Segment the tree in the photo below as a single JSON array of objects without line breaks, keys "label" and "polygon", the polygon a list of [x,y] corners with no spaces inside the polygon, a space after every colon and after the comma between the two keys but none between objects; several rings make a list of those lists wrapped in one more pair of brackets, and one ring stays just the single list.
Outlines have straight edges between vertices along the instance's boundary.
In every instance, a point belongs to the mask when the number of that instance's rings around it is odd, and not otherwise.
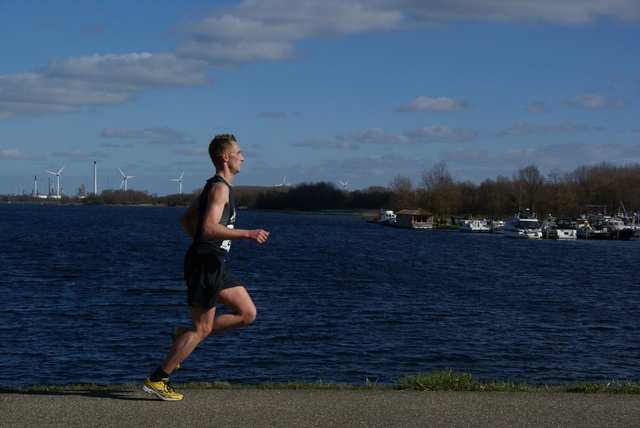
[{"label": "tree", "polygon": [[446,162],[440,161],[428,170],[423,172],[422,177],[422,187],[425,192],[426,202],[427,206],[426,209],[435,213],[442,217],[446,217],[455,212],[460,203],[460,189],[454,185],[453,179],[448,169]]},{"label": "tree", "polygon": [[413,184],[411,179],[397,174],[392,181],[389,186],[393,195],[391,199],[392,209],[395,211],[412,206],[413,201],[412,193],[413,191]]},{"label": "tree", "polygon": [[508,177],[500,175],[495,180],[487,179],[481,183],[479,190],[479,211],[489,216],[501,216],[505,214],[512,215],[518,211],[518,207],[513,197],[512,193],[513,185]]},{"label": "tree", "polygon": [[528,209],[532,212],[534,212],[536,207],[535,204],[539,191],[544,183],[544,178],[540,173],[537,167],[533,165],[526,166],[528,167],[523,168],[518,171],[518,180],[524,191],[524,195],[527,201]]},{"label": "tree", "polygon": [[549,172],[545,185],[545,193],[541,199],[544,201],[545,209],[544,213],[549,213],[556,217],[563,217],[570,216],[575,210],[575,200],[571,195],[570,184],[568,174],[561,172],[559,169],[555,168]]}]

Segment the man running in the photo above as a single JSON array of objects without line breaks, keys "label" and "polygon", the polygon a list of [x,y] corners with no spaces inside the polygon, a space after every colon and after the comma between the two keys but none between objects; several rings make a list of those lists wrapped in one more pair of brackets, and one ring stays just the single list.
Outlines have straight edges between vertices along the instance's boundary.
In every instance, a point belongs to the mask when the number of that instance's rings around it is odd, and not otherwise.
[{"label": "man running", "polygon": [[[166,401],[181,401],[184,395],[176,393],[169,383],[169,377],[173,370],[192,353],[199,343],[209,335],[221,333],[248,325],[256,318],[256,308],[248,293],[241,283],[226,267],[224,257],[229,250],[232,240],[245,239],[261,244],[268,238],[269,233],[261,229],[247,230],[234,228],[236,213],[231,184],[235,175],[240,172],[244,159],[235,137],[229,134],[215,136],[209,146],[209,154],[216,170],[215,176],[209,179],[199,197],[190,205],[180,220],[186,232],[193,240],[184,258],[184,275],[188,289],[188,302],[192,324],[188,330],[174,331],[174,343],[166,358],[153,374],[146,378],[142,390]],[[233,311],[215,317],[216,303],[225,305]]]}]

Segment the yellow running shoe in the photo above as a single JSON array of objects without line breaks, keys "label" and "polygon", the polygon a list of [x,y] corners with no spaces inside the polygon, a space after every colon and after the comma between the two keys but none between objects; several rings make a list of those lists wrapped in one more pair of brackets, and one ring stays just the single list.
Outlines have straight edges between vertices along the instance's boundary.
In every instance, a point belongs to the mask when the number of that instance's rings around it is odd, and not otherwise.
[{"label": "yellow running shoe", "polygon": [[[188,329],[188,328],[181,326],[174,326],[172,332],[172,342],[174,342],[182,335],[189,330]],[[178,369],[180,368],[180,364],[179,364],[174,368]]]},{"label": "yellow running shoe", "polygon": [[146,377],[142,390],[152,395],[156,395],[160,399],[166,401],[179,401],[183,399],[183,395],[176,393],[169,383],[169,378],[164,378],[158,382],[151,382],[150,377]]}]

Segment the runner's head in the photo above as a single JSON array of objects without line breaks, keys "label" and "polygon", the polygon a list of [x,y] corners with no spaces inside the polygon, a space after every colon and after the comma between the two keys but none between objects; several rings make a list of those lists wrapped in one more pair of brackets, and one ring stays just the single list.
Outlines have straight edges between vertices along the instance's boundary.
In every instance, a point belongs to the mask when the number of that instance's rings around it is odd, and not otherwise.
[{"label": "runner's head", "polygon": [[213,140],[210,143],[208,151],[211,159],[213,163],[216,167],[220,167],[224,162],[222,158],[223,153],[230,155],[234,144],[233,143],[237,143],[235,136],[231,134],[220,134],[215,136]]}]

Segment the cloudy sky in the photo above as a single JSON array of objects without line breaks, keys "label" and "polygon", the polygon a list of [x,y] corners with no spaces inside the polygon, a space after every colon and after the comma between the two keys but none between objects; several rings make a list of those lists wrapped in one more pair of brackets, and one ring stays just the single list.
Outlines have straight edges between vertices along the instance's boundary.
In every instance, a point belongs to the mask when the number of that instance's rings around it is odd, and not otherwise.
[{"label": "cloudy sky", "polygon": [[120,168],[129,176],[128,188],[164,195],[178,192],[178,183],[170,180],[182,175],[185,193],[198,189],[213,170],[205,150],[215,133],[235,133],[246,160],[234,184],[271,186],[283,182],[348,181],[348,190],[387,185],[399,174],[420,183],[422,173],[443,159],[455,180],[479,183],[533,164],[544,174],[605,161],[620,165],[640,162],[640,2],[633,0],[349,0],[144,1],[0,0],[0,145],[0,194],[33,190],[36,175],[41,190],[56,178],[45,171],[61,171],[61,187],[71,196],[82,183],[93,191],[93,161],[97,162],[99,191],[121,186]]}]

